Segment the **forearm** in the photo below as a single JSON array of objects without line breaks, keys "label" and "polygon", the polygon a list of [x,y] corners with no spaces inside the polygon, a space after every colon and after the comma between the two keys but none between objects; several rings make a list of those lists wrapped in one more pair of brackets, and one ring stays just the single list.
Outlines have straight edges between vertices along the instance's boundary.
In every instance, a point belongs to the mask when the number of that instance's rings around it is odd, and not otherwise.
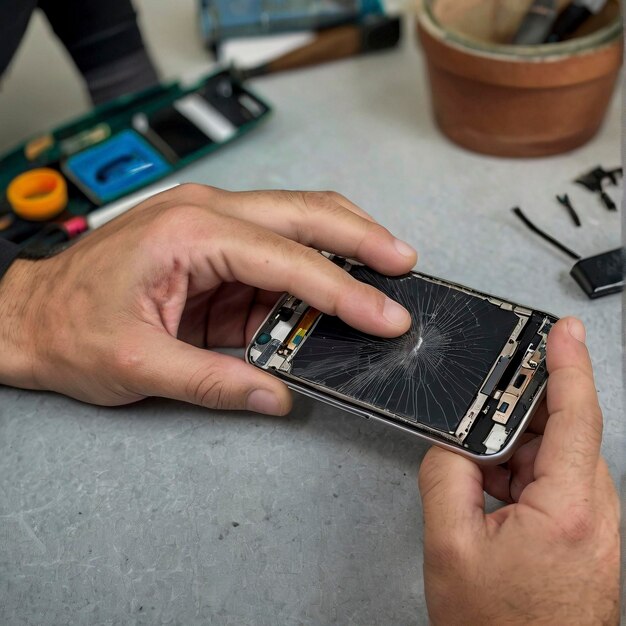
[{"label": "forearm", "polygon": [[0,281],[0,383],[25,388],[39,388],[36,373],[36,341],[34,324],[36,315],[33,304],[38,296],[38,290],[33,270],[37,262],[24,260],[16,260]]}]

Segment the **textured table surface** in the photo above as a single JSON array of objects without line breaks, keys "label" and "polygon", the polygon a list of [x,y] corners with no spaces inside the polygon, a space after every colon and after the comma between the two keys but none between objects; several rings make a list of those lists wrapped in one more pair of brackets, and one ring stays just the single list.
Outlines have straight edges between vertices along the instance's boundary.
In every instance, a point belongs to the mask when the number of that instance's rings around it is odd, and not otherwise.
[{"label": "textured table surface", "polygon": [[[0,388],[0,624],[188,624],[269,625],[324,624],[353,625],[426,624],[422,575],[422,522],[415,475],[427,447],[404,435],[300,397],[290,417],[277,419],[207,411],[175,402],[152,400],[116,410],[93,407],[55,395]],[[592,196],[570,184],[573,176],[598,163],[615,166],[619,161],[619,102],[616,98],[604,129],[589,146],[565,156],[532,161],[497,160],[467,153],[445,141],[432,124],[419,52],[410,44],[404,50],[256,81],[255,88],[275,105],[275,115],[267,124],[238,143],[182,173],[181,178],[234,189],[273,188],[337,189],[356,201],[420,250],[419,269],[563,315],[575,314],[586,322],[606,424],[604,450],[617,480],[625,474],[619,296],[590,303],[568,276],[569,260],[521,228],[509,211],[516,204],[583,256],[620,245],[620,217],[603,209]],[[567,190],[582,216],[584,228],[576,229],[553,196]]]}]

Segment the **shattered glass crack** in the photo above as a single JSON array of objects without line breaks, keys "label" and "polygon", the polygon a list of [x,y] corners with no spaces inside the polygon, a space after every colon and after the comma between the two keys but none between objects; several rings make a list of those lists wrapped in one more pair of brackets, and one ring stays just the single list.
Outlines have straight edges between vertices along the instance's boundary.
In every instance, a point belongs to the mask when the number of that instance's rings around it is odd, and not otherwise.
[{"label": "shattered glass crack", "polygon": [[486,300],[414,275],[392,278],[381,275],[360,265],[352,270],[353,277],[374,286],[402,304],[412,313],[412,328],[398,339],[382,339],[356,331],[335,317],[323,316],[314,330],[294,356],[291,373],[295,376],[325,387],[413,423],[421,423],[452,434],[468,409],[519,320],[514,312],[502,309]]}]

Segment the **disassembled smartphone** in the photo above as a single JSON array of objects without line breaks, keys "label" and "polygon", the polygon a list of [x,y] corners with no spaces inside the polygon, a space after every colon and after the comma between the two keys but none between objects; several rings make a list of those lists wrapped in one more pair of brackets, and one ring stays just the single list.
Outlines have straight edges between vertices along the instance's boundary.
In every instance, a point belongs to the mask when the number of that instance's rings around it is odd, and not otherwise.
[{"label": "disassembled smartphone", "polygon": [[502,463],[511,456],[516,442],[527,426],[545,390],[547,375],[545,359],[547,335],[558,318],[469,288],[416,272],[399,277],[388,277],[343,258],[324,255],[358,279],[373,286],[400,303],[411,313],[413,322],[409,331],[398,338],[384,339],[355,330],[336,317],[323,314],[290,294],[283,296],[260,328],[245,353],[248,362],[280,378],[296,391],[366,418],[375,419],[486,464]]}]

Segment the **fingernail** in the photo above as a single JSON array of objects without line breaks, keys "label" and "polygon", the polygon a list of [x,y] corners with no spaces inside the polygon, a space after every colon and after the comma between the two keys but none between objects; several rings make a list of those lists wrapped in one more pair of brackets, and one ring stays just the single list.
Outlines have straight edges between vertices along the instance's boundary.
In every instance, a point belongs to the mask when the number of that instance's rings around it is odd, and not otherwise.
[{"label": "fingernail", "polygon": [[247,399],[246,408],[251,411],[263,414],[272,415],[277,415],[281,413],[281,405],[276,395],[269,391],[261,389],[257,389],[250,393]]},{"label": "fingernail", "polygon": [[582,322],[576,318],[570,318],[567,325],[570,335],[581,343],[585,343],[586,334],[585,328]]},{"label": "fingernail", "polygon": [[383,317],[389,322],[397,326],[406,326],[410,320],[410,316],[406,309],[392,299],[386,298],[383,310]]},{"label": "fingernail", "polygon": [[412,257],[416,255],[416,251],[408,244],[403,241],[398,239],[394,239],[394,245],[398,253],[399,253],[403,256],[408,257]]}]

